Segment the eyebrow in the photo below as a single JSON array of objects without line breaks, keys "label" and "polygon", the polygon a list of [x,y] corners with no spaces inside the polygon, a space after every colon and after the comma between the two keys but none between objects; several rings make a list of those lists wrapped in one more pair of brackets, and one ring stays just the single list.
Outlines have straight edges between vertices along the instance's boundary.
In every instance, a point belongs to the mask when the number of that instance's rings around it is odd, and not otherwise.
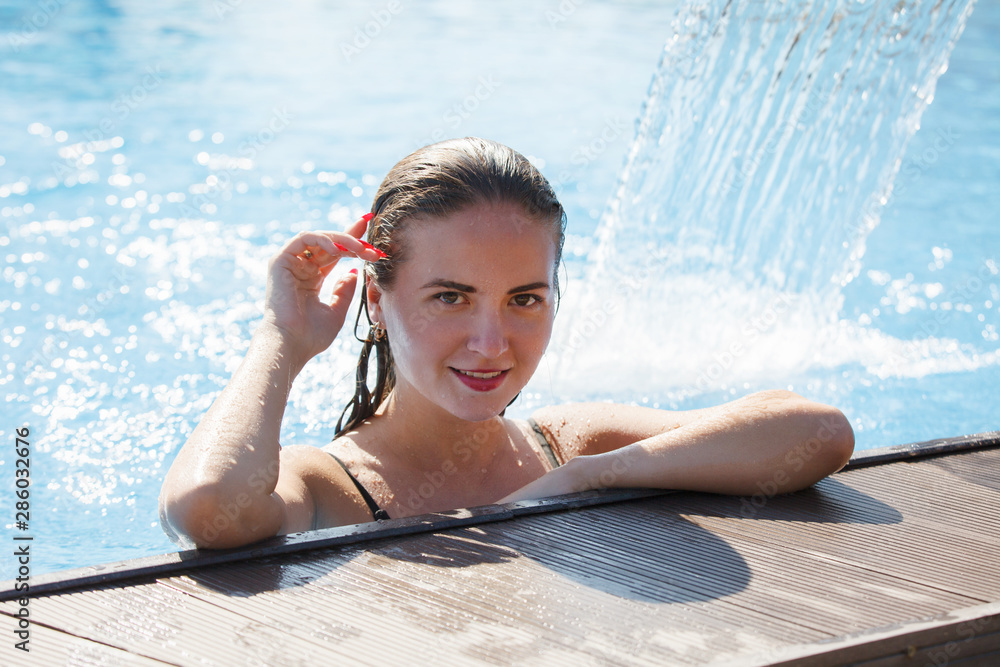
[{"label": "eyebrow", "polygon": [[[477,291],[475,287],[448,280],[438,279],[423,285],[421,289],[440,287],[446,288],[465,293],[476,293]],[[549,289],[549,284],[546,282],[536,282],[510,289],[506,294],[512,294],[541,289]]]}]

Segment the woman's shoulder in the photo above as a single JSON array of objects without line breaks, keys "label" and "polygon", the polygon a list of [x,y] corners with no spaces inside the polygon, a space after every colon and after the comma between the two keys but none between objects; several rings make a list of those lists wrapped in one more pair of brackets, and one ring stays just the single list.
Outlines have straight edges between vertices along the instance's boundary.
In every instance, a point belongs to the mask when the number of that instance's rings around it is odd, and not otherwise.
[{"label": "woman's shoulder", "polygon": [[280,479],[289,480],[276,489],[288,504],[289,499],[284,496],[294,497],[300,502],[311,503],[314,514],[312,523],[315,528],[352,524],[371,520],[370,512],[355,488],[355,484],[346,469],[327,451],[331,444],[321,448],[309,445],[293,445],[282,447],[280,463],[282,473]]},{"label": "woman's shoulder", "polygon": [[571,403],[544,407],[535,411],[530,417],[565,461],[578,456],[604,453],[679,427],[696,417],[698,411],[674,412],[652,408],[611,403],[596,402],[592,403]]}]

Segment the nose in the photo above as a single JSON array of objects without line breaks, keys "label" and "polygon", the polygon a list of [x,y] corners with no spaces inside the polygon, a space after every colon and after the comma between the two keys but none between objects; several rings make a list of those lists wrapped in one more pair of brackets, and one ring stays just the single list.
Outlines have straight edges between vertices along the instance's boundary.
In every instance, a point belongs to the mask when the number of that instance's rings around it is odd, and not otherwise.
[{"label": "nose", "polygon": [[502,317],[499,313],[484,310],[474,316],[472,328],[467,345],[468,349],[487,359],[497,358],[506,352],[509,346],[506,327]]}]

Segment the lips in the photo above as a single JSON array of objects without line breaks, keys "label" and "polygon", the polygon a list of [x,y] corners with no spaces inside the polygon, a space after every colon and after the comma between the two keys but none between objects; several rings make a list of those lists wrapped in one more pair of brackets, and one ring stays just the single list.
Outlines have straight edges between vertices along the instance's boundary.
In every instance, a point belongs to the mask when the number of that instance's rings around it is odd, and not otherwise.
[{"label": "lips", "polygon": [[503,382],[509,369],[507,370],[462,370],[451,368],[450,369],[463,384],[476,391],[490,391],[500,386]]}]

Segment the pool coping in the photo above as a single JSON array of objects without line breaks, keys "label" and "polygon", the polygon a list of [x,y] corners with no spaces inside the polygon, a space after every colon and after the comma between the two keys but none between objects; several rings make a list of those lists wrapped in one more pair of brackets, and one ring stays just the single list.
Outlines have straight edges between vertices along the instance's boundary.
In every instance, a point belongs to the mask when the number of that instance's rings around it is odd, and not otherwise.
[{"label": "pool coping", "polygon": [[[536,500],[484,506],[308,531],[270,538],[255,544],[230,549],[210,550],[193,549],[64,570],[31,577],[28,592],[15,590],[16,580],[0,581],[0,601],[31,597],[72,589],[97,586],[156,575],[169,575],[206,566],[251,560],[337,546],[355,545],[390,538],[509,520],[521,516],[562,511],[678,493],[673,490],[647,489],[601,489]],[[840,472],[864,467],[896,463],[975,450],[1000,447],[1000,430],[982,433],[859,451]]]}]

